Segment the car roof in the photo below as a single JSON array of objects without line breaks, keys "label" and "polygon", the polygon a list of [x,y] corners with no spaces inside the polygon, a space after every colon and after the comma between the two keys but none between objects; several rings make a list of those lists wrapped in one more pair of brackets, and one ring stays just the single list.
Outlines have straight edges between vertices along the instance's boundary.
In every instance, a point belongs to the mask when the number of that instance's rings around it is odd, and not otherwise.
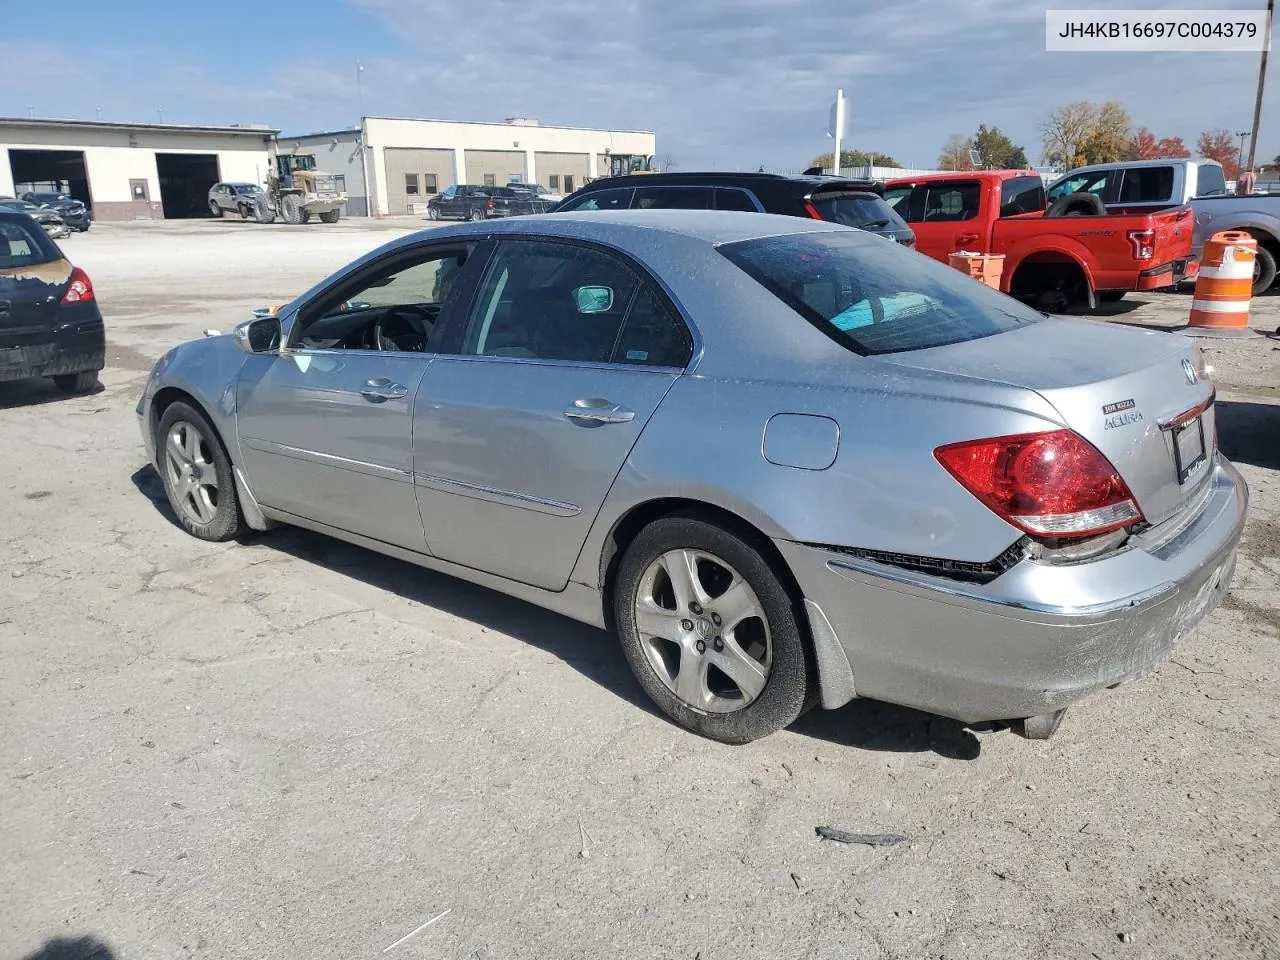
[{"label": "car roof", "polygon": [[713,245],[774,236],[853,229],[832,223],[783,215],[732,211],[663,209],[619,210],[559,213],[463,224],[429,230],[413,236],[439,237],[448,235],[491,234],[517,235],[528,234],[601,241],[625,250],[633,245],[646,246],[654,241],[654,234],[663,233],[705,242]]},{"label": "car roof", "polygon": [[629,174],[599,178],[584,186],[583,190],[642,186],[651,184],[665,185],[751,186],[761,184],[794,185],[815,189],[822,186],[847,185],[853,189],[865,189],[878,181],[870,179],[859,179],[831,176],[779,174],[775,173],[710,171],[706,172],[684,172]]},{"label": "car roof", "polygon": [[964,180],[995,180],[1000,182],[1018,177],[1030,176],[1040,177],[1039,171],[1028,169],[947,171],[923,174],[889,179],[886,183],[888,187],[917,183]]}]

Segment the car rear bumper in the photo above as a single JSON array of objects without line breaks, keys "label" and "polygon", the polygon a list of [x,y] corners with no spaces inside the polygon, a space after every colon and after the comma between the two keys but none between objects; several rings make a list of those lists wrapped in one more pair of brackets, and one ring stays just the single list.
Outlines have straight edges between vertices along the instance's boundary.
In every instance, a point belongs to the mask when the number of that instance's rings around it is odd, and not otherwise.
[{"label": "car rear bumper", "polygon": [[775,540],[807,599],[821,608],[850,664],[856,695],[894,702],[970,722],[1017,719],[1051,713],[1093,692],[1141,676],[1170,655],[1175,645],[1217,606],[1231,581],[1249,495],[1243,479],[1229,463],[1219,457],[1199,498],[1199,509],[1131,540],[1125,549],[1099,560],[1071,565],[1052,565],[1025,560],[988,584],[963,583],[858,558],[829,548]]},{"label": "car rear bumper", "polygon": [[105,335],[103,321],[99,318],[61,323],[53,327],[26,329],[0,328],[0,381],[9,381],[33,377],[43,377],[101,370],[105,364]]},{"label": "car rear bumper", "polygon": [[1185,280],[1192,280],[1198,276],[1199,262],[1196,257],[1185,257],[1139,272],[1136,290],[1152,290],[1173,286]]}]

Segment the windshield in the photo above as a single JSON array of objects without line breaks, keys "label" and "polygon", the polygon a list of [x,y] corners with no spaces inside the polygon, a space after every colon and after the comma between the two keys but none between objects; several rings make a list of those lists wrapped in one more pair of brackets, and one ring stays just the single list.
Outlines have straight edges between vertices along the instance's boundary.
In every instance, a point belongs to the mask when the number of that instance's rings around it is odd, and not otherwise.
[{"label": "windshield", "polygon": [[837,342],[860,354],[876,354],[921,349],[987,337],[1042,320],[1043,316],[1015,300],[930,259],[852,230],[765,238],[721,245],[719,251],[782,301]]},{"label": "windshield", "polygon": [[889,229],[907,231],[908,227],[899,215],[881,197],[864,194],[817,194],[812,197],[811,203],[823,220],[849,226],[876,230]]},{"label": "windshield", "polygon": [[34,203],[39,204],[44,204],[70,200],[66,195],[54,193],[34,193],[29,195]]},{"label": "windshield", "polygon": [[[34,226],[30,219],[10,216],[0,220],[0,270],[7,270],[51,262],[60,258],[59,250],[49,239],[43,229]],[[25,224],[17,220],[25,220]]]},{"label": "windshield", "polygon": [[252,184],[233,184],[233,188],[236,193],[245,195],[258,194],[263,192],[259,186]]}]

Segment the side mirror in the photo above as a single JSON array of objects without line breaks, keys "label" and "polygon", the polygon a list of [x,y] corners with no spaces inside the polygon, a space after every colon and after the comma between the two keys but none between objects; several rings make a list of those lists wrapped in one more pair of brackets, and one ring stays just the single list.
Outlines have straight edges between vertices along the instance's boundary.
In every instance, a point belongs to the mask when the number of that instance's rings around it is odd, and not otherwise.
[{"label": "side mirror", "polygon": [[585,315],[607,312],[612,308],[614,300],[614,293],[612,287],[602,286],[583,286],[574,289],[573,294],[575,299],[578,312]]},{"label": "side mirror", "polygon": [[241,323],[235,328],[233,336],[241,349],[250,354],[268,354],[278,352],[281,340],[281,325],[277,316],[259,318]]}]

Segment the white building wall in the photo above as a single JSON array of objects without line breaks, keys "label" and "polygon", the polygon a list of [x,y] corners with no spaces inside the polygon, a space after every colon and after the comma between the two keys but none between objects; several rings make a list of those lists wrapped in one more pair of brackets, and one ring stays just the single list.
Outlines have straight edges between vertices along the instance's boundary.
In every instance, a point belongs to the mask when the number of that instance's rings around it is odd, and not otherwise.
[{"label": "white building wall", "polygon": [[12,194],[14,186],[8,149],[82,151],[96,219],[128,219],[133,214],[129,180],[146,180],[154,217],[161,218],[160,189],[155,153],[215,154],[221,179],[263,183],[268,171],[267,134],[263,132],[225,133],[218,131],[192,131],[118,127],[61,127],[36,123],[29,125],[0,124],[0,194]]},{"label": "white building wall", "polygon": [[592,177],[597,176],[596,156],[606,153],[653,156],[656,152],[656,135],[650,132],[625,131],[498,123],[482,123],[369,117],[364,119],[370,162],[375,215],[388,211],[383,147],[420,147],[453,148],[455,152],[455,172],[459,183],[468,182],[466,151],[522,151],[526,153],[526,178],[531,182],[538,179],[534,155],[539,152],[580,153],[588,156]]}]

